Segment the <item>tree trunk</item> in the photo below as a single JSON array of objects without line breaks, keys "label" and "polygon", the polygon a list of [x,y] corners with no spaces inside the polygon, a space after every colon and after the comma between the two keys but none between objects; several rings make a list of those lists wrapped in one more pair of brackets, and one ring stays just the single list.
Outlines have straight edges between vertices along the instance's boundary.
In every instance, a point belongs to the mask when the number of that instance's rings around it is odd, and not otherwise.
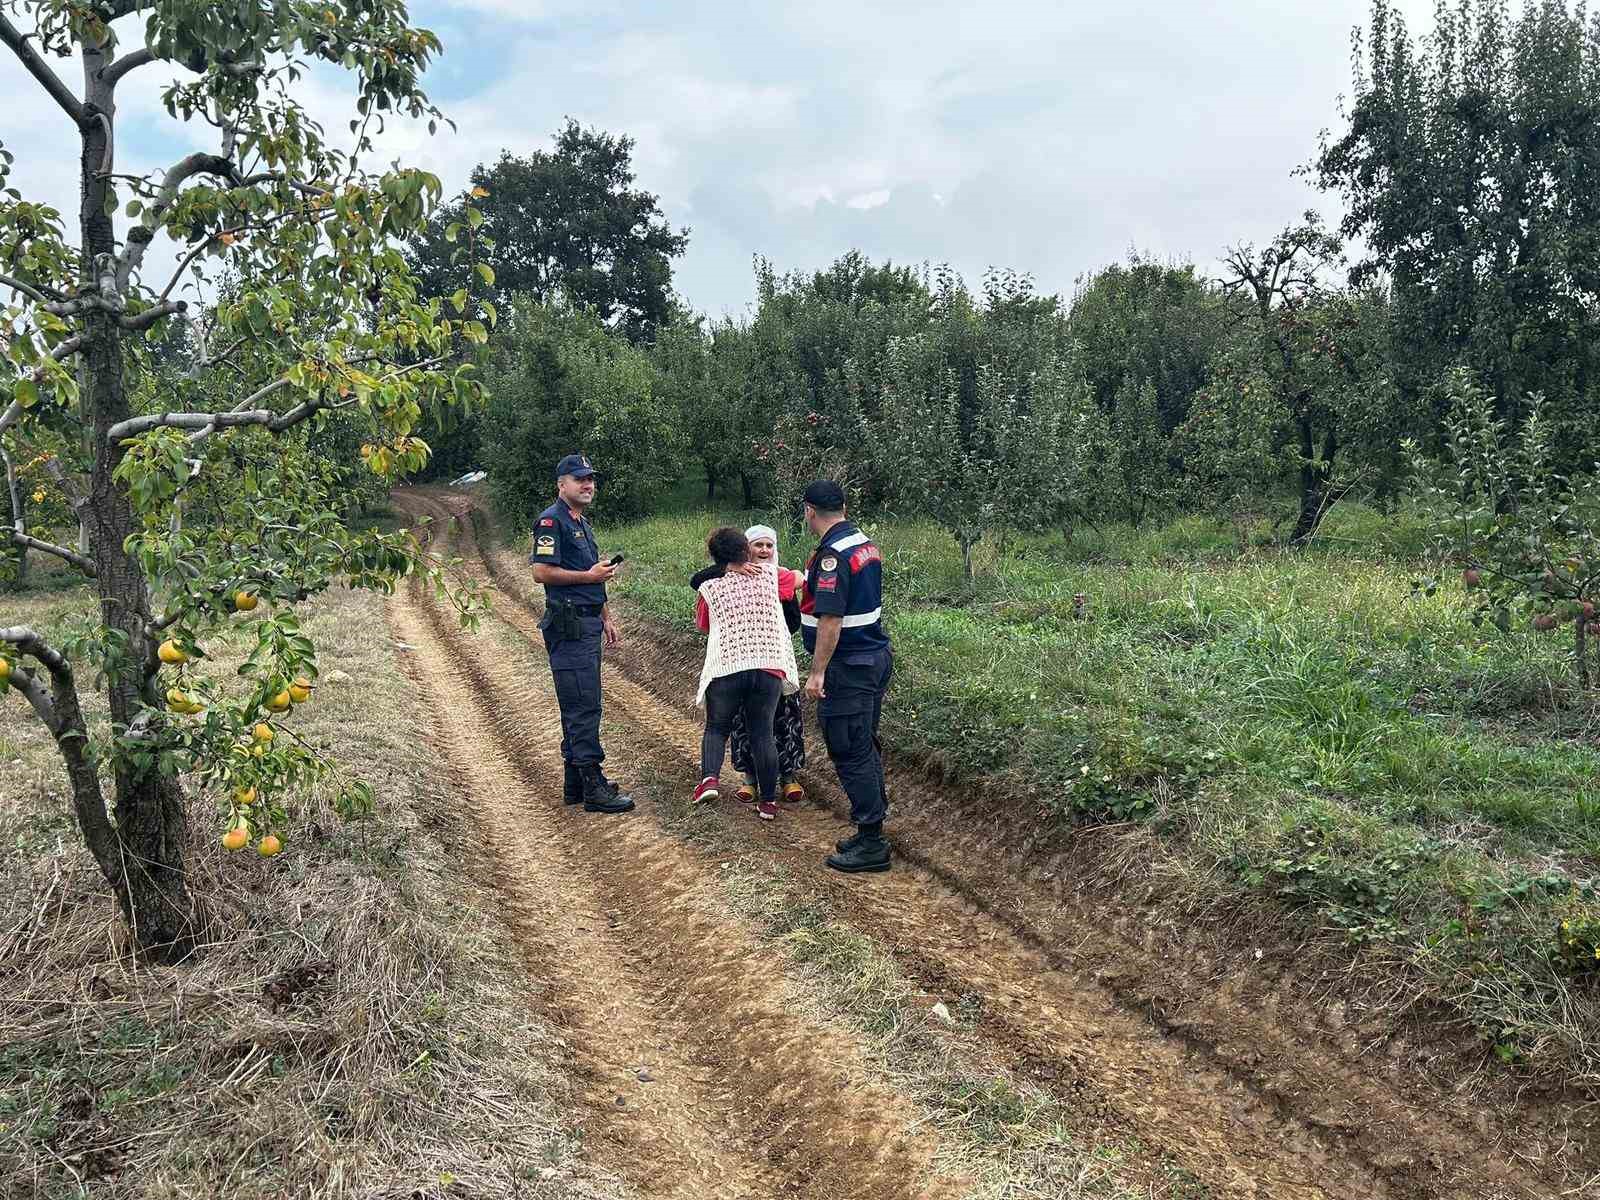
[{"label": "tree trunk", "polygon": [[756,500],[753,478],[749,472],[741,470],[740,476],[744,501],[744,505],[747,509],[755,507]]},{"label": "tree trunk", "polygon": [[1586,690],[1591,686],[1591,676],[1589,668],[1587,645],[1587,623],[1589,618],[1580,613],[1575,620],[1574,647],[1575,665],[1579,688]]},{"label": "tree trunk", "polygon": [[970,585],[974,579],[974,572],[972,558],[973,541],[963,534],[958,534],[957,538],[962,557],[964,580]]},{"label": "tree trunk", "polygon": [[[3,465],[7,486],[11,521],[14,531],[19,535],[26,534],[26,525],[21,498],[21,489],[14,464],[8,452],[0,447],[0,461]],[[15,582],[15,590],[23,590],[27,586],[29,561],[25,545],[17,544],[17,568]]]},{"label": "tree trunk", "polygon": [[[120,731],[149,728],[145,693],[154,675],[155,661],[146,628],[151,618],[146,580],[123,546],[137,526],[128,500],[112,477],[123,450],[107,436],[111,427],[131,415],[121,341],[123,335],[116,314],[96,308],[85,313],[81,376],[94,453],[84,525],[97,567],[96,583],[104,625],[125,635],[123,666],[105,676],[111,721]],[[188,827],[183,795],[174,780],[124,761],[116,771],[112,837],[94,823],[90,807],[101,802],[97,783],[90,795],[88,778],[73,775],[75,801],[85,839],[117,896],[139,948],[160,960],[178,961],[194,951],[198,921],[186,881],[185,861]],[[116,251],[114,227],[104,208],[106,182],[103,177],[113,97],[97,76],[107,56],[90,48],[84,62],[90,107],[107,116],[84,123],[80,169],[82,257],[80,288],[96,293]]]},{"label": "tree trunk", "polygon": [[709,506],[715,502],[716,481],[716,476],[711,466],[706,464],[705,468],[706,486],[706,501]]},{"label": "tree trunk", "polygon": [[1299,422],[1301,438],[1302,462],[1300,474],[1300,507],[1290,543],[1297,546],[1306,544],[1315,533],[1330,503],[1333,461],[1338,448],[1336,433],[1331,427],[1325,435],[1322,459],[1315,459],[1314,435],[1309,420],[1304,418]]}]

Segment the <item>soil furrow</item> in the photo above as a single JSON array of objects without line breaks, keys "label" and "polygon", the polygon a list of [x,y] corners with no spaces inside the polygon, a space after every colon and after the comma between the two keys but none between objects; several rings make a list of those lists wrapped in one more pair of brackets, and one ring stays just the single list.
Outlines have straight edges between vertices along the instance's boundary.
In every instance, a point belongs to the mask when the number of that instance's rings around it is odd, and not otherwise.
[{"label": "soil furrow", "polygon": [[[869,933],[885,941],[907,972],[925,986],[966,988],[986,998],[984,1018],[1038,1077],[1084,1093],[1089,1106],[1107,1106],[1109,1123],[1156,1140],[1219,1194],[1336,1196],[1529,1195],[1528,1170],[1495,1151],[1496,1121],[1481,1109],[1442,1097],[1399,1097],[1371,1064],[1341,1062],[1292,1010],[1247,1005],[1223,987],[1201,1006],[1189,992],[1176,1004],[1168,980],[1135,953],[1082,955],[1074,947],[1106,937],[1139,940],[1129,922],[1087,918],[1044,871],[1035,879],[973,885],[972,868],[993,845],[934,822],[952,813],[918,804],[910,819],[896,819],[898,842],[934,879],[903,871],[867,887],[816,872],[815,854],[839,828],[826,812],[803,810],[773,829],[750,829],[743,834],[817,874],[820,885]],[[699,732],[684,700],[663,700],[691,686],[680,656],[659,649],[624,653],[626,674],[607,664],[608,711],[647,736],[649,760],[669,759],[687,780]],[[530,637],[537,604],[519,578],[478,545],[469,500],[449,496],[429,501],[459,521],[461,547],[515,605],[500,614]],[[831,812],[843,811],[837,790],[813,771],[807,784]],[[1014,846],[990,862],[1016,857]],[[1040,905],[1056,919],[1039,920]]]},{"label": "soil furrow", "polygon": [[546,675],[528,680],[529,663],[473,652],[452,663],[455,632],[434,602],[413,592],[396,610],[402,637],[421,647],[419,667],[447,712],[441,750],[479,775],[470,795],[508,898],[544,900],[538,913],[521,913],[524,941],[535,948],[536,970],[550,971],[573,1033],[592,1065],[588,1103],[620,1150],[615,1167],[646,1191],[672,1195],[921,1197],[951,1194],[948,1183],[930,1178],[933,1138],[908,1132],[915,1118],[906,1102],[871,1081],[856,1040],[841,1029],[799,1019],[785,1008],[782,963],[743,928],[716,911],[714,865],[700,862],[649,822],[562,810],[559,719]]}]

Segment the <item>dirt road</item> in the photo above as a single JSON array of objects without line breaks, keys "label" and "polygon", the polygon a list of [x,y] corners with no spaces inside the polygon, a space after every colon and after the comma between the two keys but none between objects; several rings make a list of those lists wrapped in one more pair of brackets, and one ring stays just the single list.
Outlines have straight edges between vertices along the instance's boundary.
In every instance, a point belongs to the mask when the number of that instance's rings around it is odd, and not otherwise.
[{"label": "dirt road", "polygon": [[[1395,1054],[1365,1057],[1337,1011],[1304,1009],[1270,989],[1241,987],[1227,964],[1163,961],[1129,917],[1076,905],[1043,863],[1018,871],[1019,848],[986,841],[954,798],[916,779],[917,803],[898,809],[894,832],[905,861],[889,875],[848,879],[820,869],[821,852],[842,830],[843,804],[820,756],[806,780],[812,801],[771,824],[731,817],[719,846],[686,836],[672,816],[695,776],[700,731],[690,709],[692,665],[641,638],[604,667],[608,767],[641,801],[628,817],[598,817],[562,807],[558,718],[525,566],[482,543],[467,496],[406,488],[397,497],[494,592],[495,614],[474,639],[426,589],[412,585],[390,604],[391,625],[434,723],[439,757],[480,829],[484,858],[473,866],[495,882],[549,1012],[566,1033],[584,1102],[571,1116],[593,1155],[647,1196],[937,1197],[979,1194],[982,1162],[890,1071],[850,1024],[798,1003],[792,958],[728,903],[724,875],[730,851],[803,883],[919,990],[915,1005],[966,997],[971,1035],[949,1053],[971,1054],[1058,1099],[1084,1146],[1117,1145],[1123,1194],[1229,1197],[1527,1197],[1557,1194],[1574,1185],[1551,1151],[1482,1102],[1429,1089]],[[1089,1196],[1063,1187],[1017,1194]]]}]

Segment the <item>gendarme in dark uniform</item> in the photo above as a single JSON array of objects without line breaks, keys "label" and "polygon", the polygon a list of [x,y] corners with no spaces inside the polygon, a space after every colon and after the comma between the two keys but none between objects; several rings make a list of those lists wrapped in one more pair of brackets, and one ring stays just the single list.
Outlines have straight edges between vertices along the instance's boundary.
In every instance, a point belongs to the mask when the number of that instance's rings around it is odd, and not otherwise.
[{"label": "gendarme in dark uniform", "polygon": [[[596,471],[583,455],[566,455],[555,468],[560,498],[536,518],[529,561],[535,566],[535,578],[545,586],[546,606],[540,625],[548,651],[563,728],[561,751],[565,767],[564,800],[568,805],[582,803],[588,812],[624,812],[633,808],[633,801],[604,776],[601,764],[605,756],[600,742],[602,649],[605,634],[607,594],[604,579],[594,577],[601,557],[594,531],[584,513],[594,494]],[[589,576],[580,580],[568,576],[559,582],[544,575],[541,566]]]},{"label": "gendarme in dark uniform", "polygon": [[[804,493],[806,522],[821,542],[807,564],[801,602],[802,637],[814,660],[806,691],[817,701],[817,716],[830,757],[849,801],[857,835],[841,841],[826,865],[848,873],[889,870],[891,849],[881,830],[888,808],[878,732],[883,700],[892,675],[892,648],[882,620],[882,563],[880,549],[846,517],[844,490],[831,481],[816,481]],[[837,641],[829,654],[822,633],[837,627]]]}]

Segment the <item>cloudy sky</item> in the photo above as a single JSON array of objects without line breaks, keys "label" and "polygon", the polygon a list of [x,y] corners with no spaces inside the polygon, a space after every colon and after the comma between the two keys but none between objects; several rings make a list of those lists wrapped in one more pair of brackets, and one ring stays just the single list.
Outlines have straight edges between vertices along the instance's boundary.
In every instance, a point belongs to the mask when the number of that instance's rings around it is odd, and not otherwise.
[{"label": "cloudy sky", "polygon": [[[657,193],[672,224],[692,230],[676,284],[691,305],[714,314],[740,311],[752,299],[751,256],[761,253],[783,269],[820,267],[851,248],[898,262],[950,262],[973,282],[991,264],[1029,271],[1045,291],[1070,292],[1078,275],[1124,256],[1130,248],[1210,266],[1229,243],[1266,239],[1310,205],[1336,217],[1336,203],[1292,175],[1314,153],[1318,131],[1337,122],[1338,98],[1350,91],[1350,30],[1367,19],[1367,0],[1128,0],[1112,3],[1041,0],[728,3],[724,0],[412,0],[415,20],[439,33],[447,51],[429,78],[434,99],[459,123],[459,133],[393,129],[384,147],[460,186],[474,163],[544,147],[566,117],[633,136],[639,184]],[[64,122],[8,54],[0,58],[0,139],[19,156],[17,182],[66,204],[74,190]],[[165,114],[149,115],[161,68],[148,68],[124,84],[120,170],[158,165],[192,148],[171,142]],[[340,95],[317,81],[307,102],[341,128]],[[1406,0],[1414,31],[1426,30],[1432,0]]]}]

